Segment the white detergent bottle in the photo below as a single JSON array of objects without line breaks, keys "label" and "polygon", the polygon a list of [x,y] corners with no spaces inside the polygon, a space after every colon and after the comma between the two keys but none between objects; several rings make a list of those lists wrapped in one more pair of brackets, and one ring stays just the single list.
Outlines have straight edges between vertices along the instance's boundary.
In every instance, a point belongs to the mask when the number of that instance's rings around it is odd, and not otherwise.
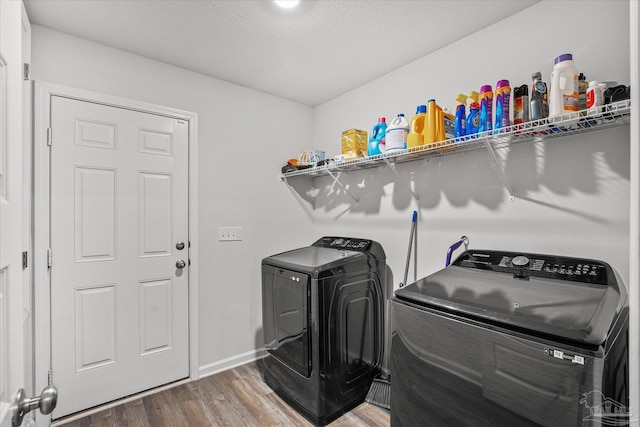
[{"label": "white detergent bottle", "polygon": [[385,140],[385,153],[391,153],[407,149],[407,137],[409,133],[410,126],[403,114],[398,114],[398,116],[387,126]]},{"label": "white detergent bottle", "polygon": [[551,82],[549,92],[549,121],[554,122],[569,120],[577,116],[579,109],[579,100],[578,75],[571,54],[564,54],[555,58],[553,70],[551,74]]}]

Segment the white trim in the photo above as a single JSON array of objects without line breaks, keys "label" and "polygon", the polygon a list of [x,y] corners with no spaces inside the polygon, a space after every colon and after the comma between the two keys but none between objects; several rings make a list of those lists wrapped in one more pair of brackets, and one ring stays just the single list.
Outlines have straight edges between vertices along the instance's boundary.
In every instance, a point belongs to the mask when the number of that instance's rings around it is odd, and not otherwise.
[{"label": "white trim", "polygon": [[260,359],[266,355],[266,351],[263,349],[254,350],[234,356],[200,367],[200,378],[202,378],[216,374]]},{"label": "white trim", "polygon": [[632,105],[631,109],[630,132],[630,211],[629,285],[629,405],[632,415],[630,426],[640,426],[640,299],[640,143],[640,111],[638,107],[640,78],[640,35],[639,31],[640,19],[640,8],[637,1],[630,1],[630,81]]},{"label": "white trim", "polygon": [[[34,211],[34,254],[32,258],[35,288],[34,295],[34,336],[35,390],[41,390],[47,385],[51,356],[50,323],[50,277],[47,265],[47,251],[50,240],[49,150],[47,146],[47,131],[50,115],[50,100],[53,95],[76,99],[165,116],[188,121],[189,125],[189,230],[190,251],[189,290],[189,363],[190,380],[199,379],[198,278],[198,135],[197,113],[151,104],[129,99],[44,82],[36,81],[34,85]],[[37,416],[37,426],[50,425],[50,416]]]}]

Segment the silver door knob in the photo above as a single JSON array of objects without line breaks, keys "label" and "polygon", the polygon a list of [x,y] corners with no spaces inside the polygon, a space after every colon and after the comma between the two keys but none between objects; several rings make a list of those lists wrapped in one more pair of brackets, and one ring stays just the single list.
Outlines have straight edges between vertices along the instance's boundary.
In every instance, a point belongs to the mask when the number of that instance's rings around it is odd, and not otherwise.
[{"label": "silver door knob", "polygon": [[26,395],[25,390],[21,388],[16,392],[14,411],[12,418],[12,427],[19,427],[22,423],[24,416],[29,412],[38,408],[43,415],[48,415],[55,409],[57,402],[57,398],[58,392],[55,386],[51,385],[45,387],[39,397],[28,398]]},{"label": "silver door knob", "polygon": [[178,260],[176,263],[176,268],[181,269],[185,268],[186,264],[184,260]]},{"label": "silver door knob", "polygon": [[185,243],[181,241],[180,241],[176,243],[176,249],[181,250],[183,250],[185,246]]}]

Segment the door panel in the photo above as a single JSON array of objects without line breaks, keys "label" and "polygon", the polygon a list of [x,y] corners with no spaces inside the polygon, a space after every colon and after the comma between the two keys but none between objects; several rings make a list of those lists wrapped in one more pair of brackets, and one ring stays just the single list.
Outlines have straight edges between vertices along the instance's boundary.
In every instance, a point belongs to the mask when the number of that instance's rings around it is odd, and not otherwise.
[{"label": "door panel", "polygon": [[186,122],[162,116],[61,97],[53,96],[51,102],[51,242],[52,250],[51,285],[52,371],[61,396],[53,418],[62,416],[189,376],[188,331],[188,268],[175,268],[178,260],[188,261],[188,250],[177,251],[175,243],[188,240],[188,127]]},{"label": "door panel", "polygon": [[24,110],[22,69],[23,57],[23,43],[28,42],[28,28],[23,27],[22,14],[22,2],[3,1],[0,4],[0,427],[10,426],[12,414],[10,409],[16,389],[27,387],[27,392],[32,392],[26,381],[28,373],[26,348],[30,322],[30,315],[28,301],[22,298],[28,298],[28,275],[23,276],[21,253],[28,244],[28,239],[23,240],[23,231],[28,228],[28,211],[23,211],[23,168],[27,160],[23,159],[24,141],[23,128]]}]

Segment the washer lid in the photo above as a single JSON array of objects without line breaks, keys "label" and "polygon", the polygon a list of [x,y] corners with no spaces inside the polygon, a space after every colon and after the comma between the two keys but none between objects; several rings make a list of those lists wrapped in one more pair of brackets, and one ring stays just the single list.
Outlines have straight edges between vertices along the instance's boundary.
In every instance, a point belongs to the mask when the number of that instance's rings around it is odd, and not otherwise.
[{"label": "washer lid", "polygon": [[[486,251],[467,251],[455,263],[444,269],[396,291],[395,296],[400,299],[466,316],[485,319],[491,322],[551,335],[582,344],[599,345],[604,342],[616,316],[626,302],[624,287],[619,287],[612,269],[607,264],[591,260]],[[597,281],[595,274],[578,280],[574,277],[576,265],[584,266],[598,265]],[[555,264],[565,267],[562,274],[553,271]],[[572,273],[570,277],[565,273],[570,265]],[[489,257],[477,256],[489,253]],[[533,263],[522,258],[533,259]]]},{"label": "washer lid", "polygon": [[327,268],[331,268],[333,264],[348,262],[352,262],[357,259],[365,259],[365,253],[350,250],[334,249],[323,247],[310,246],[293,250],[268,257],[263,260],[263,263],[276,265],[298,271],[316,273]]}]

